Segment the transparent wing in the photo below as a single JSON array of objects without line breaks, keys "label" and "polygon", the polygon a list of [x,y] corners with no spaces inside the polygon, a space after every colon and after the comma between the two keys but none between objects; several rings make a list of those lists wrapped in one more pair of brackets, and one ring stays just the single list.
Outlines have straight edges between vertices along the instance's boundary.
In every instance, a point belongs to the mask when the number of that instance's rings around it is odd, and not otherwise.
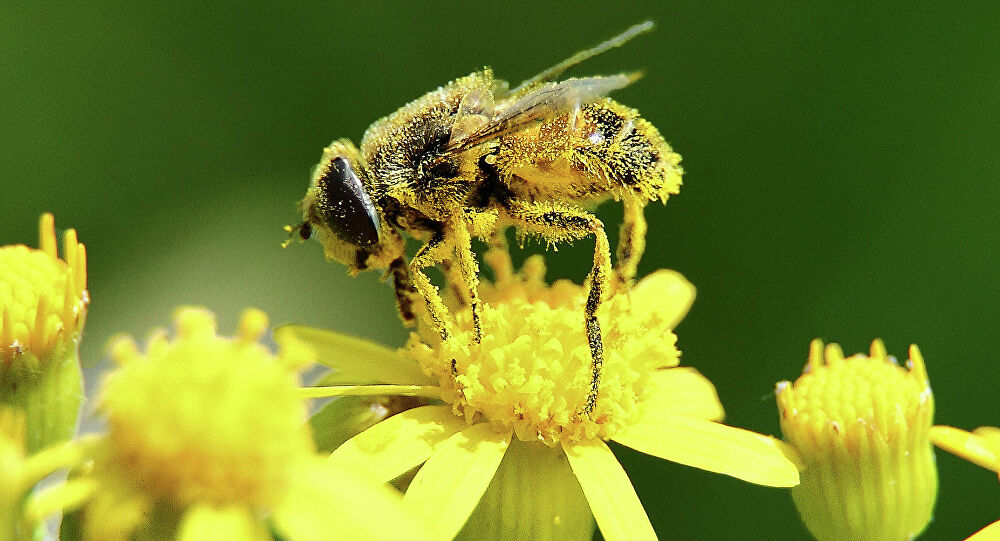
[{"label": "transparent wing", "polygon": [[461,152],[510,133],[516,132],[534,123],[547,120],[578,108],[582,105],[593,101],[615,90],[625,87],[640,77],[641,73],[635,72],[603,77],[576,78],[554,83],[537,83],[534,88],[501,107],[497,107],[489,118],[484,115],[479,115],[479,121],[474,123],[463,121],[458,130],[453,130],[452,137],[444,149],[446,153]]},{"label": "transparent wing", "polygon": [[515,95],[537,84],[554,80],[568,69],[584,61],[616,47],[619,47],[638,35],[651,31],[654,27],[654,23],[650,20],[634,25],[622,33],[589,49],[578,52],[572,56],[556,65],[521,83],[510,92]]},{"label": "transparent wing", "polygon": [[[578,52],[567,59],[523,82],[513,89],[509,89],[505,81],[495,80],[492,88],[476,90],[463,99],[449,141],[444,149],[445,153],[461,152],[510,133],[518,131],[535,122],[543,121],[573,110],[604,95],[628,85],[639,77],[640,73],[627,73],[605,77],[575,78],[555,83],[551,82],[570,68],[586,60],[623,44],[635,37],[651,30],[654,25],[650,20],[631,27],[622,33],[589,49]],[[494,98],[504,105],[498,107],[494,103]]]}]

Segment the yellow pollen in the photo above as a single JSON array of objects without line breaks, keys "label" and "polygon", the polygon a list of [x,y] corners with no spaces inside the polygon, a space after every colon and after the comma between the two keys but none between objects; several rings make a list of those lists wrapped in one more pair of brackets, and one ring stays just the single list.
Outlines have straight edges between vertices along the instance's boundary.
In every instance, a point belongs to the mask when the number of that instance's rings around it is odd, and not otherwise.
[{"label": "yellow pollen", "polygon": [[63,259],[58,259],[53,215],[47,213],[41,216],[39,249],[33,249],[23,245],[0,246],[0,372],[12,363],[24,361],[34,363],[45,357],[63,340],[76,341],[83,326],[89,299],[86,289],[87,276],[86,253],[84,245],[78,242],[76,232],[71,229],[64,233]]},{"label": "yellow pollen", "polygon": [[145,355],[129,337],[114,340],[110,351],[121,367],[107,377],[99,406],[108,416],[110,431],[103,459],[97,467],[138,490],[181,506],[201,501],[223,504],[246,504],[263,509],[277,500],[284,489],[290,466],[312,454],[312,442],[304,424],[306,411],[295,392],[299,378],[282,366],[266,347],[256,341],[268,326],[265,314],[251,309],[244,314],[238,336],[232,339],[217,336],[214,316],[204,309],[181,309],[175,317],[176,337],[172,339],[163,331],[149,340]]},{"label": "yellow pollen", "polygon": [[482,343],[473,344],[471,311],[467,308],[456,313],[456,333],[448,342],[428,344],[414,334],[403,351],[417,361],[427,373],[438,379],[444,397],[452,403],[454,412],[472,422],[485,419],[501,429],[511,429],[522,441],[542,441],[551,446],[565,439],[572,441],[595,438],[609,439],[636,415],[650,375],[660,368],[677,366],[679,359],[675,336],[665,320],[645,311],[633,311],[628,294],[617,295],[605,301],[598,313],[602,328],[605,355],[599,399],[592,417],[579,414],[590,384],[590,356],[583,325],[584,288],[565,281],[546,287],[540,284],[544,266],[539,260],[529,260],[519,275],[498,276],[497,284],[483,284]]}]

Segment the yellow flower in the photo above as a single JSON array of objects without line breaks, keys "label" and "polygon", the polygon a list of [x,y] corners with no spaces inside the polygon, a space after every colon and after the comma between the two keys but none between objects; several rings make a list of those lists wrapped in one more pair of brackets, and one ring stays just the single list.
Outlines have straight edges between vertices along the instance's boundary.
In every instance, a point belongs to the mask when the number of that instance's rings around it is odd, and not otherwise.
[{"label": "yellow flower", "polygon": [[83,527],[85,538],[107,540],[141,537],[192,539],[271,539],[270,526],[287,539],[318,539],[333,535],[349,539],[394,539],[403,534],[420,538],[419,527],[403,513],[397,492],[329,464],[315,453],[305,418],[305,404],[297,397],[298,375],[287,359],[278,359],[258,340],[268,327],[264,313],[250,309],[243,315],[238,335],[231,339],[217,336],[214,316],[204,309],[182,309],[176,314],[176,337],[171,339],[164,330],[154,334],[143,353],[129,337],[113,341],[112,355],[120,366],[105,378],[98,407],[108,418],[109,432],[95,453],[92,477],[99,486],[84,512]]},{"label": "yellow flower", "polygon": [[295,326],[279,327],[274,337],[284,348],[307,355],[337,370],[336,380],[352,378],[360,385],[307,389],[310,395],[404,394],[439,400],[389,417],[346,442],[330,455],[333,463],[368,471],[383,481],[395,478],[422,464],[403,498],[406,505],[431,521],[439,539],[451,539],[469,520],[462,537],[589,539],[594,516],[606,539],[655,539],[655,534],[627,475],[605,442],[610,439],[649,454],[764,485],[791,486],[798,482],[798,471],[774,438],[718,424],[724,413],[711,383],[694,369],[679,367],[673,329],[693,301],[694,287],[676,272],[662,270],[644,279],[630,293],[608,298],[599,312],[606,350],[599,401],[591,417],[578,414],[588,389],[590,355],[583,330],[584,288],[564,281],[548,286],[543,283],[541,259],[530,259],[521,273],[514,276],[494,252],[488,259],[498,271],[496,284],[483,284],[482,344],[471,344],[472,321],[468,308],[458,313],[455,338],[444,343],[414,337],[398,352],[328,331]]},{"label": "yellow flower", "polygon": [[[1000,428],[985,426],[977,428],[971,433],[949,426],[934,426],[931,430],[931,438],[935,445],[968,461],[990,470],[1000,475]],[[975,541],[1000,540],[1000,521],[997,521],[969,537],[967,541]]]},{"label": "yellow flower", "polygon": [[27,433],[26,448],[28,455],[73,436],[83,392],[81,371],[77,350],[78,341],[83,327],[89,300],[86,288],[87,274],[86,252],[73,229],[65,231],[63,242],[63,259],[58,258],[53,215],[46,213],[40,219],[40,249],[33,249],[23,245],[0,246],[0,403],[23,409],[26,413]]},{"label": "yellow flower", "polygon": [[804,465],[801,484],[792,489],[792,495],[803,522],[818,540],[910,540],[923,531],[930,520],[937,492],[937,473],[929,434],[933,417],[934,403],[923,359],[916,345],[910,347],[909,371],[888,356],[880,339],[872,343],[869,357],[859,354],[845,358],[839,346],[813,340],[804,374],[793,384],[786,381],[777,384],[777,397],[781,425],[785,438],[798,452]]}]

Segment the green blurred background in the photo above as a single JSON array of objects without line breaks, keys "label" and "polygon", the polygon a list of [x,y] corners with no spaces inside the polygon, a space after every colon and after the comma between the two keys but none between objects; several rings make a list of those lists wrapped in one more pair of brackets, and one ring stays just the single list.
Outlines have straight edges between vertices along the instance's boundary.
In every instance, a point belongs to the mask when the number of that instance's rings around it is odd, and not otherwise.
[{"label": "green blurred background", "polygon": [[[389,289],[371,272],[351,280],[339,265],[324,263],[318,243],[278,249],[322,147],[337,137],[359,138],[370,122],[438,85],[486,65],[515,83],[648,17],[659,24],[655,32],[573,70],[574,76],[643,68],[647,76],[614,97],[643,111],[684,157],[685,187],[666,207],[651,205],[649,249],[639,271],[671,266],[698,286],[699,300],[678,330],[685,360],[715,381],[731,425],[777,434],[773,383],[798,376],[812,337],[840,342],[848,352],[866,351],[871,338],[883,337],[890,352],[903,358],[911,341],[923,350],[937,398],[937,422],[966,428],[999,423],[997,400],[1000,310],[997,263],[1000,239],[1000,39],[1000,11],[992,2],[952,7],[931,1],[893,6],[669,2],[499,6],[426,3],[343,5],[316,2],[260,8],[244,3],[134,5],[126,2],[0,8],[0,181],[3,187],[0,243],[35,242],[38,214],[54,211],[58,227],[76,227],[88,248],[92,302],[83,351],[90,364],[101,359],[106,338],[122,330],[140,336],[168,321],[175,306],[194,303],[215,309],[228,333],[244,306],[262,307],[275,322],[296,321],[349,332],[396,346],[404,340]],[[805,539],[788,494],[677,466],[616,446],[660,537],[672,539]],[[941,486],[936,516],[923,539],[961,539],[1000,516],[1000,489],[995,475],[939,452]],[[592,247],[582,242],[549,256],[551,277],[583,278]],[[621,210],[609,204],[598,212],[609,224],[618,221]]]}]

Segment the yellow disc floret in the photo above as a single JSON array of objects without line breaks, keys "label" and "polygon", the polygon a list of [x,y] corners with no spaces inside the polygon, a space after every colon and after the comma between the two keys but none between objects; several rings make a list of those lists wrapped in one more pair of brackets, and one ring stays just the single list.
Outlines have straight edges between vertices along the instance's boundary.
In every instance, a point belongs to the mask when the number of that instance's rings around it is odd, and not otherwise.
[{"label": "yellow disc floret", "polygon": [[67,343],[74,346],[82,328],[89,299],[86,291],[87,271],[85,246],[78,242],[75,230],[67,230],[64,236],[63,260],[57,255],[54,219],[51,214],[44,214],[40,221],[40,248],[33,249],[23,245],[0,246],[0,375],[9,367],[31,371],[38,370],[37,364],[60,344]]},{"label": "yellow disc floret", "polygon": [[922,357],[916,346],[911,346],[909,370],[904,369],[888,356],[881,340],[873,341],[870,356],[856,355],[846,358],[836,343],[825,347],[817,339],[813,342],[806,372],[793,384],[784,381],[778,384],[777,396],[782,430],[787,441],[796,448],[805,466],[801,474],[801,484],[792,489],[793,498],[805,524],[817,539],[910,540],[922,531],[930,519],[937,491],[937,475],[929,436],[934,410],[933,399]]},{"label": "yellow disc floret", "polygon": [[[581,317],[585,295],[584,288],[562,281],[550,287],[535,287],[545,266],[533,259],[518,276],[501,279],[521,282],[521,287],[483,287],[482,342],[476,344],[472,338],[471,313],[467,308],[457,314],[457,332],[452,339],[432,346],[413,336],[404,351],[419,362],[425,371],[438,379],[444,396],[452,402],[455,413],[466,417],[470,422],[484,418],[499,428],[512,429],[520,440],[553,443],[594,438],[609,439],[635,416],[651,375],[661,368],[676,366],[679,361],[671,322],[648,311],[633,311],[627,293],[608,299],[598,312],[603,333],[605,355],[598,403],[592,415],[580,415],[589,388],[591,358]],[[659,280],[656,273],[645,280]]]},{"label": "yellow disc floret", "polygon": [[111,352],[121,366],[106,379],[99,407],[107,414],[110,428],[105,455],[98,467],[144,495],[179,506],[200,502],[265,508],[281,495],[291,465],[312,454],[312,443],[303,425],[306,413],[303,403],[296,397],[297,376],[279,363],[266,347],[256,341],[268,325],[264,314],[252,309],[244,315],[239,336],[232,339],[217,336],[214,316],[203,309],[181,309],[176,316],[176,337],[170,340],[165,332],[153,335],[144,354],[129,338],[114,341]]}]

